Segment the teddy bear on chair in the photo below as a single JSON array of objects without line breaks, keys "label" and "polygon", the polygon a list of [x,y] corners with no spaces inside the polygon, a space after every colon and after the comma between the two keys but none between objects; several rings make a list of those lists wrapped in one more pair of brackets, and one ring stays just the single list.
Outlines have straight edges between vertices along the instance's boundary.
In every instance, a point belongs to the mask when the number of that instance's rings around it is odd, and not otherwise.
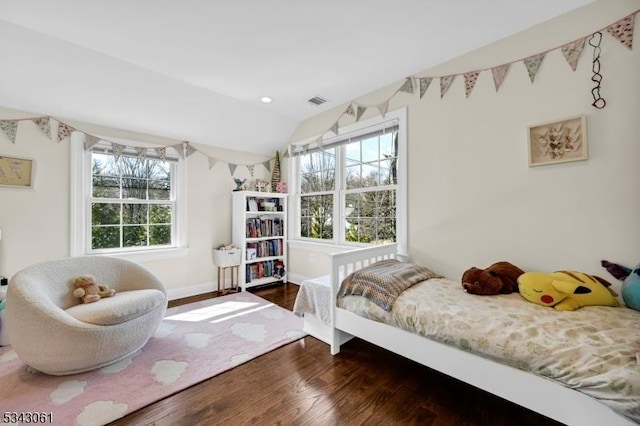
[{"label": "teddy bear on chair", "polygon": [[95,278],[91,275],[81,275],[71,280],[74,287],[73,296],[82,299],[83,303],[90,303],[95,302],[104,297],[111,297],[115,294],[115,290],[111,289],[104,285],[100,285],[95,282]]}]

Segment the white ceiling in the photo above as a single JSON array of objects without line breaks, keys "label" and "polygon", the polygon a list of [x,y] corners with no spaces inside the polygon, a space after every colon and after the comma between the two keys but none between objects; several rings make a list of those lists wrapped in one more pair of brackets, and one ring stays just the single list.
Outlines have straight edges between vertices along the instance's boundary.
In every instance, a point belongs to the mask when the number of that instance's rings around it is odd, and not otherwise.
[{"label": "white ceiling", "polygon": [[[0,0],[0,46],[3,56],[0,72],[0,106],[232,149],[267,154],[285,146],[299,121],[456,57],[593,1],[589,0],[327,0],[314,2],[301,0]],[[308,104],[307,99],[319,95],[330,101],[319,107]],[[258,98],[271,95],[273,103],[263,105]]]}]

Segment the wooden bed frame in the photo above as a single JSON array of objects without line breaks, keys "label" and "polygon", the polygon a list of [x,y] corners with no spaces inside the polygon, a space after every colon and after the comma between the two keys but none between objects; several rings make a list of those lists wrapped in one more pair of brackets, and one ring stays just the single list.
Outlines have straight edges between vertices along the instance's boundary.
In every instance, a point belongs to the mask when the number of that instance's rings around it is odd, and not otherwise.
[{"label": "wooden bed frame", "polygon": [[[635,422],[617,413],[595,399],[550,380],[426,338],[376,321],[369,320],[334,305],[331,315],[332,326],[328,331],[332,355],[339,354],[341,344],[353,337],[357,337],[472,385],[553,419],[569,425],[577,425],[600,424],[608,426],[621,425],[637,425]],[[340,282],[340,277],[380,260],[398,257],[396,244],[381,245],[339,253],[331,254],[331,273],[330,300],[336,300]]]}]

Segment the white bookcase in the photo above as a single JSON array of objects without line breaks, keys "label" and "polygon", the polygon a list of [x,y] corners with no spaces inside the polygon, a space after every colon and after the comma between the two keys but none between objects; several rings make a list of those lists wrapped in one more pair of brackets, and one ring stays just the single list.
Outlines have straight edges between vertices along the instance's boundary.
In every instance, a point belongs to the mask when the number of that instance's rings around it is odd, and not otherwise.
[{"label": "white bookcase", "polygon": [[241,249],[242,253],[239,271],[239,284],[242,291],[250,287],[281,281],[286,283],[286,273],[281,277],[273,276],[276,262],[280,261],[284,264],[285,272],[287,267],[287,225],[286,221],[287,203],[287,194],[249,191],[233,191],[232,243]]}]

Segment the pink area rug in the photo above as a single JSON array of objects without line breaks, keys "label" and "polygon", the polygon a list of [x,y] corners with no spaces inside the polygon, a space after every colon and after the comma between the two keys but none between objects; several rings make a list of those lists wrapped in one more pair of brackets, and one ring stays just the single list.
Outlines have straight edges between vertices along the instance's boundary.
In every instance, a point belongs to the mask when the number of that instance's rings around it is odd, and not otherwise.
[{"label": "pink area rug", "polygon": [[67,376],[50,376],[32,372],[17,356],[10,346],[0,348],[0,412],[29,412],[46,413],[39,423],[50,423],[50,415],[55,425],[102,425],[206,379],[212,377],[274,349],[303,337],[302,320],[289,311],[247,292],[243,292],[169,309],[161,325],[145,347],[128,359],[91,372]]}]

